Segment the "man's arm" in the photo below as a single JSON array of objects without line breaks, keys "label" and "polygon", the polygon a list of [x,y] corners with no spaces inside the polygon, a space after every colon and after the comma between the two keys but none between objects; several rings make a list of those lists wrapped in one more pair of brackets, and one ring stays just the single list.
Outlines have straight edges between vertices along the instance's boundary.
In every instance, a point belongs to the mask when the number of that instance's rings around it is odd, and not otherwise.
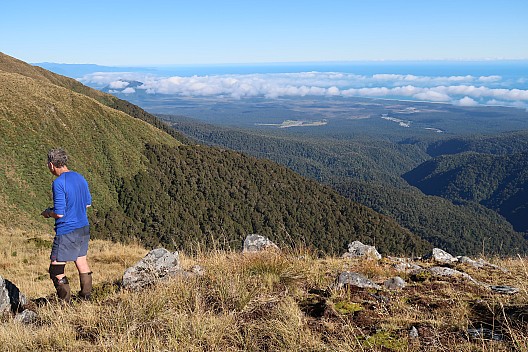
[{"label": "man's arm", "polygon": [[51,218],[49,217],[56,219],[61,218],[65,215],[60,214],[56,214],[51,208],[47,208],[40,214],[45,218]]}]

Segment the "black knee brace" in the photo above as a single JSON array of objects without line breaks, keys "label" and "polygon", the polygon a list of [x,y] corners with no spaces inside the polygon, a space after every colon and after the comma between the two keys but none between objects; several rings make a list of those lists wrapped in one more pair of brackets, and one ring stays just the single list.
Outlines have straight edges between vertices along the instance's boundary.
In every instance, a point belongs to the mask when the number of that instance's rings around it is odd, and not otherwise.
[{"label": "black knee brace", "polygon": [[49,269],[50,278],[56,286],[60,284],[67,284],[69,283],[67,277],[65,276],[61,279],[60,280],[56,277],[59,275],[63,275],[65,271],[65,264],[59,265],[54,265],[50,264]]},{"label": "black knee brace", "polygon": [[60,275],[64,274],[65,270],[65,264],[60,265],[56,265],[50,264],[49,269],[50,279],[52,279],[57,276]]}]

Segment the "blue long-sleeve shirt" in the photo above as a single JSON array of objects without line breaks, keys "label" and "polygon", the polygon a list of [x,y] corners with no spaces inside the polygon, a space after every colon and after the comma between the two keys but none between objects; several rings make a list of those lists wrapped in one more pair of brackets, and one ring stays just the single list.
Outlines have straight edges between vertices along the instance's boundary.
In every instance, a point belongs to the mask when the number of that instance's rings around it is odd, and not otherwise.
[{"label": "blue long-sleeve shirt", "polygon": [[53,181],[52,187],[53,195],[54,213],[63,216],[55,220],[55,230],[57,235],[67,234],[76,229],[89,225],[86,209],[91,205],[91,197],[88,185],[86,181],[82,175],[73,171],[69,171],[63,173]]}]

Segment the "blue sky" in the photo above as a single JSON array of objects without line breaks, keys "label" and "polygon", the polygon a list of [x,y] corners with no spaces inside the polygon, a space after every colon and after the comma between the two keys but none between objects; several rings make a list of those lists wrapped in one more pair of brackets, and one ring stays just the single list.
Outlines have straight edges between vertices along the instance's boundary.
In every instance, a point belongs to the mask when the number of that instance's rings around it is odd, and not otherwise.
[{"label": "blue sky", "polygon": [[120,0],[62,1],[8,1],[2,1],[0,16],[0,51],[28,62],[92,63],[104,65],[142,65],[288,62],[378,60],[440,60],[528,59],[528,0],[491,1],[475,0],[409,1],[387,0],[341,1],[323,0],[207,1],[203,0],[183,1],[124,1]]}]

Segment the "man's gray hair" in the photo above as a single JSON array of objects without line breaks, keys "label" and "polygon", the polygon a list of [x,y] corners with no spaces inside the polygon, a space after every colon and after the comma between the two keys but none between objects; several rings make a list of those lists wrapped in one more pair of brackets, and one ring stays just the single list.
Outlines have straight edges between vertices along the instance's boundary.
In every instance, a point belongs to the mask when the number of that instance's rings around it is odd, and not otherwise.
[{"label": "man's gray hair", "polygon": [[55,167],[59,168],[67,165],[68,161],[68,156],[66,152],[66,151],[61,148],[56,148],[58,149],[53,149],[49,150],[48,155],[48,162],[51,162]]}]

